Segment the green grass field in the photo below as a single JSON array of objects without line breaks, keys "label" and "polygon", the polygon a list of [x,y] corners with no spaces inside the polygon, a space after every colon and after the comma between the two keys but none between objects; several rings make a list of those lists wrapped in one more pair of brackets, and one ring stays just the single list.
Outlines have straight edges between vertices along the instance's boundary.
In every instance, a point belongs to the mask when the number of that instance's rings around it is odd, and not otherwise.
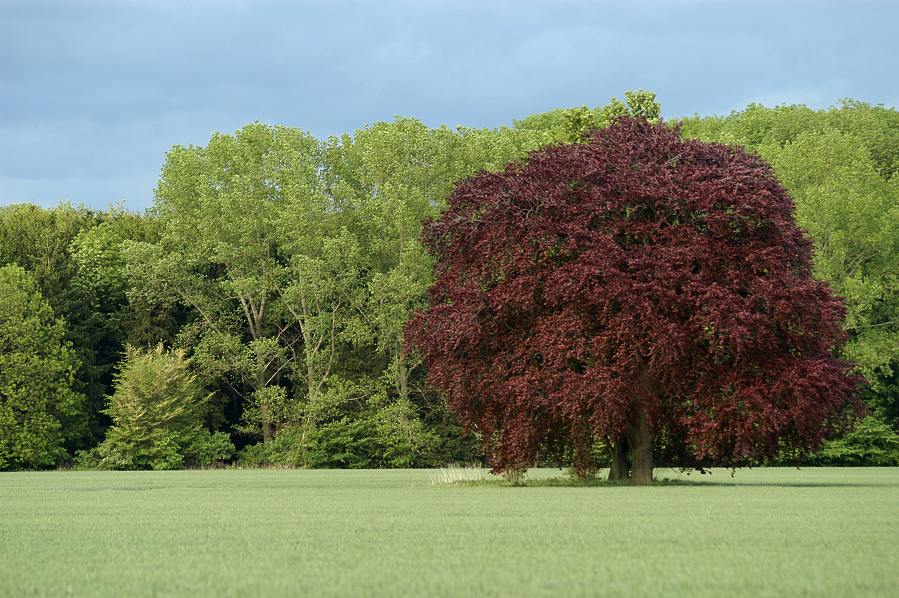
[{"label": "green grass field", "polygon": [[[896,596],[899,591],[899,469],[739,469],[734,479],[724,469],[705,476],[658,471],[656,476],[691,480],[642,488],[604,485],[588,487],[473,485],[435,485],[428,471],[229,470],[162,472],[61,472],[0,474],[0,596],[61,595],[252,596],[256,595],[505,596],[609,595],[616,596]],[[556,477],[558,470],[532,473],[532,478]]]}]

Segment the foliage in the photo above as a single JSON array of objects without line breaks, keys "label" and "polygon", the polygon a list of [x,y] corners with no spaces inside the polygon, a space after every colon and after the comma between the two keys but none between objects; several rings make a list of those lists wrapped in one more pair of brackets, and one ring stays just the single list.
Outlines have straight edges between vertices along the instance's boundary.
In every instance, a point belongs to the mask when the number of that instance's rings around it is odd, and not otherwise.
[{"label": "foliage", "polygon": [[0,470],[26,468],[47,468],[67,459],[67,447],[71,449],[88,432],[83,410],[84,397],[71,389],[78,364],[77,358],[65,338],[65,322],[56,316],[40,292],[33,276],[18,266],[0,266]]},{"label": "foliage", "polygon": [[[271,465],[301,467],[335,467],[358,468],[407,467],[432,465],[441,459],[437,435],[426,429],[410,401],[391,399],[383,386],[379,391],[375,386],[338,380],[329,380],[326,392],[320,394],[314,404],[306,404],[303,411],[293,416],[291,424],[281,429],[270,443],[247,447],[241,452],[240,463],[245,466]],[[355,404],[356,408],[348,408],[348,404]]]},{"label": "foliage", "polygon": [[[465,432],[441,393],[427,384],[423,355],[403,345],[403,329],[413,313],[426,307],[435,259],[421,241],[422,221],[440,217],[456,184],[476,174],[517,168],[530,153],[557,142],[589,143],[593,131],[627,115],[656,123],[661,111],[653,93],[637,89],[600,106],[556,110],[534,115],[497,129],[430,127],[411,117],[375,123],[349,134],[319,140],[298,129],[253,123],[231,134],[216,134],[203,146],[175,146],[166,156],[151,212],[135,214],[116,206],[97,211],[65,204],[49,209],[26,205],[0,206],[0,265],[16,264],[27,270],[56,318],[64,321],[62,344],[69,343],[76,368],[67,385],[75,395],[84,395],[73,421],[62,423],[68,453],[100,444],[111,421],[104,411],[126,344],[147,349],[161,344],[183,350],[208,397],[205,418],[208,428],[225,430],[196,446],[220,455],[222,436],[229,433],[240,447],[285,435],[272,459],[302,465],[419,466],[481,460],[478,429]],[[868,381],[862,396],[893,429],[899,429],[899,308],[896,282],[899,112],[846,100],[832,109],[815,111],[803,106],[750,107],[725,117],[695,117],[681,122],[683,135],[738,144],[770,161],[796,203],[796,221],[814,240],[813,275],[827,282],[847,304],[845,356]],[[600,463],[593,456],[609,449],[607,438],[539,454],[542,463],[552,455],[586,474]],[[177,461],[175,446],[160,436],[160,462]],[[82,466],[96,460],[96,452],[82,451]],[[665,455],[666,439],[659,438],[659,456]]]},{"label": "foliage", "polygon": [[872,414],[865,418],[851,431],[842,437],[825,444],[820,452],[813,456],[813,463],[821,465],[837,464],[850,465],[899,466],[899,434],[879,416]]},{"label": "foliage", "polygon": [[[303,430],[300,462],[308,464],[309,442],[346,444],[371,428],[389,436],[386,413],[408,412],[413,429],[424,425],[419,413],[428,408],[429,396],[420,386],[419,356],[403,352],[402,328],[412,310],[422,305],[432,263],[418,241],[423,220],[438,213],[455,180],[474,173],[492,159],[500,166],[538,146],[540,134],[506,129],[496,133],[470,129],[454,132],[444,127],[432,130],[412,119],[399,119],[321,143],[294,129],[251,124],[232,135],[215,135],[206,147],[172,148],[155,196],[162,232],[158,243],[127,243],[124,251],[130,300],[169,310],[178,305],[195,316],[181,331],[177,343],[189,351],[204,383],[217,390],[224,410],[240,413],[240,431],[255,436],[261,430],[265,443],[284,433],[282,444],[290,444],[290,428]],[[323,420],[318,407],[329,400],[332,381],[362,377],[388,381],[382,405],[375,405],[374,393],[362,398],[363,407],[343,405]],[[368,463],[407,463],[389,444],[378,445],[392,455],[365,454]]]},{"label": "foliage", "polygon": [[35,205],[20,204],[0,207],[0,264],[17,264],[31,273],[43,295],[55,312],[63,314],[73,300],[69,290],[75,267],[70,258],[69,247],[79,233],[97,224],[96,214],[64,203],[48,211]]},{"label": "foliage", "polygon": [[796,221],[814,242],[814,275],[827,282],[845,301],[848,313],[844,324],[850,339],[842,351],[869,383],[864,394],[869,405],[884,414],[889,425],[899,430],[899,267],[899,175],[899,111],[848,100],[835,107],[817,112],[804,106],[782,106],[771,108],[755,105],[725,117],[694,117],[681,123],[684,136],[740,144],[768,159],[796,204]]},{"label": "foliage", "polygon": [[625,102],[613,97],[607,105],[591,108],[584,106],[568,109],[561,109],[531,116],[515,123],[516,129],[537,131],[549,136],[549,141],[556,142],[583,143],[589,140],[594,129],[607,127],[620,117],[630,116],[656,123],[661,121],[661,106],[656,100],[656,93],[644,90],[625,91]]},{"label": "foliage", "polygon": [[337,360],[347,310],[353,309],[359,285],[354,267],[357,251],[353,236],[341,225],[320,185],[320,144],[308,134],[286,127],[269,127],[255,122],[232,135],[215,134],[206,147],[174,147],[168,154],[155,197],[162,230],[159,244],[131,244],[126,254],[134,294],[155,305],[179,305],[195,314],[196,319],[182,330],[178,343],[190,350],[205,383],[219,387],[222,395],[237,403],[237,408],[248,407],[256,395],[257,429],[268,442],[279,424],[267,410],[267,388],[291,378],[296,391],[290,395],[301,401],[315,401]]},{"label": "foliage", "polygon": [[[115,206],[102,213],[63,204],[50,209],[29,205],[13,205],[0,208],[0,264],[16,263],[32,273],[41,292],[55,313],[66,321],[66,336],[77,356],[79,367],[72,384],[73,390],[87,396],[83,407],[89,430],[77,445],[89,446],[100,439],[107,421],[101,410],[112,380],[113,370],[121,355],[125,338],[138,338],[146,335],[149,325],[160,319],[142,306],[127,304],[122,283],[120,244],[127,239],[152,239],[155,232],[153,219],[124,211]],[[161,317],[170,329],[173,323],[167,314]]]},{"label": "foliage", "polygon": [[188,369],[189,363],[182,351],[165,352],[160,345],[155,350],[141,351],[129,347],[124,364],[116,377],[116,392],[110,399],[110,405],[107,411],[113,422],[104,441],[95,451],[99,467],[107,469],[176,469],[186,464],[207,465],[230,457],[234,449],[225,435],[212,435],[204,426],[208,396]]},{"label": "foliage", "polygon": [[899,403],[899,395],[889,386],[899,368],[899,186],[892,186],[880,177],[865,145],[856,137],[832,130],[814,133],[804,132],[783,146],[761,146],[760,153],[768,160],[796,203],[796,221],[814,240],[814,273],[817,278],[828,282],[847,303],[847,315],[844,326],[851,337],[843,352],[868,381],[875,396],[874,403],[894,414]]},{"label": "foliage", "polygon": [[184,454],[188,463],[195,465],[205,466],[224,463],[230,459],[235,453],[235,448],[228,433],[222,432],[210,432],[204,428],[200,428],[192,438],[190,443],[184,448]]},{"label": "foliage", "polygon": [[9,205],[0,209],[0,265],[15,264],[27,270],[36,283],[40,292],[56,316],[65,319],[64,338],[71,343],[79,369],[72,380],[72,390],[86,396],[85,407],[89,432],[81,438],[87,443],[99,437],[101,425],[97,415],[102,406],[104,388],[98,379],[98,371],[95,367],[95,348],[101,335],[95,335],[97,331],[83,324],[83,320],[91,316],[93,306],[79,285],[74,284],[77,269],[70,252],[71,243],[80,233],[96,225],[99,219],[97,213],[63,204],[48,210],[34,205]]},{"label": "foliage", "polygon": [[681,140],[675,131],[637,119],[624,118],[596,134],[589,144],[553,146],[533,155],[527,164],[473,178],[458,185],[446,213],[426,226],[426,241],[437,259],[436,280],[430,291],[430,307],[416,316],[408,326],[408,340],[423,353],[430,381],[443,391],[466,423],[481,434],[495,471],[512,471],[534,466],[538,455],[561,457],[572,446],[578,470],[589,470],[589,452],[596,439],[616,447],[629,445],[636,475],[638,455],[651,471],[652,443],[666,463],[692,467],[710,462],[747,463],[775,453],[782,444],[813,448],[838,431],[847,408],[858,409],[848,365],[830,354],[843,342],[843,306],[825,285],[811,278],[811,244],[793,223],[793,204],[765,163],[734,148]]},{"label": "foliage", "polygon": [[878,171],[885,180],[889,180],[899,168],[899,113],[894,109],[853,100],[843,100],[840,104],[828,109],[815,111],[803,105],[782,105],[771,108],[758,104],[751,104],[744,110],[725,116],[702,117],[697,115],[680,121],[686,137],[743,145],[750,151],[756,151],[760,146],[773,143],[781,146],[796,139],[802,133],[829,129],[858,137],[870,152]]},{"label": "foliage", "polygon": [[102,430],[109,422],[102,412],[106,394],[112,382],[113,370],[121,356],[125,338],[126,286],[123,274],[123,261],[119,250],[123,240],[110,222],[103,222],[98,225],[84,229],[77,234],[68,248],[70,262],[73,269],[70,285],[71,292],[78,300],[70,305],[68,315],[73,320],[72,336],[79,340],[82,369],[79,376],[89,401],[87,406],[94,438],[99,439]]}]

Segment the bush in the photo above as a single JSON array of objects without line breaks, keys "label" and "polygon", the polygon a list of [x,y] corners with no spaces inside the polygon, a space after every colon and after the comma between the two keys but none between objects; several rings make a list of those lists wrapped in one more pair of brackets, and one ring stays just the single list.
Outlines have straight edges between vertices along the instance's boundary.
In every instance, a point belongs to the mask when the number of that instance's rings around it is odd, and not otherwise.
[{"label": "bush", "polygon": [[275,465],[320,468],[389,468],[433,465],[432,453],[438,448],[438,437],[425,428],[409,402],[394,401],[378,409],[374,408],[333,419],[305,429],[302,424],[281,428],[269,444],[255,444],[242,450],[239,457],[240,465],[248,467]]},{"label": "bush", "polygon": [[223,462],[231,458],[235,452],[235,448],[228,434],[221,432],[212,433],[205,429],[200,429],[189,445],[184,450],[185,459],[189,465],[208,466]]},{"label": "bush", "polygon": [[396,400],[380,408],[375,415],[377,444],[379,444],[384,464],[390,467],[411,467],[423,465],[423,460],[437,448],[439,440],[433,432],[426,430],[412,403],[407,400]]},{"label": "bush", "polygon": [[75,470],[91,470],[98,469],[100,458],[96,448],[89,450],[80,450],[75,453],[73,464]]},{"label": "bush", "polygon": [[282,428],[268,444],[259,443],[245,448],[239,454],[239,464],[244,467],[279,466],[323,468],[356,468],[379,467],[378,455],[380,451],[374,438],[375,430],[374,422],[369,418],[344,417],[318,426],[305,432],[301,425]]},{"label": "bush", "polygon": [[108,431],[106,439],[98,448],[100,459],[98,464],[100,468],[125,470],[142,469],[164,470],[179,469],[184,465],[184,457],[182,453],[182,446],[178,443],[179,436],[176,432],[162,428],[150,429],[139,432],[125,431],[121,428],[113,427]]},{"label": "bush", "polygon": [[238,453],[237,462],[240,467],[256,468],[272,465],[269,455],[268,449],[265,444],[261,443],[247,446]]},{"label": "bush", "polygon": [[[300,404],[287,420],[292,422],[280,428],[268,444],[258,444],[240,451],[239,464],[250,467],[274,465],[321,468],[372,468],[425,466],[448,461],[435,456],[442,450],[439,436],[421,420],[416,406],[410,401],[391,397],[382,381],[366,379],[352,381],[333,376],[324,392],[316,395],[315,399]],[[289,403],[282,391],[269,406]],[[256,417],[255,413],[250,414],[248,424]]]},{"label": "bush", "polygon": [[826,443],[820,452],[813,456],[811,462],[817,465],[894,466],[899,465],[899,435],[885,422],[881,416],[875,414],[867,417],[842,438]]},{"label": "bush", "polygon": [[318,426],[308,434],[307,462],[309,467],[343,468],[365,468],[380,467],[384,450],[378,439],[376,422],[370,415],[366,417],[346,417]]}]

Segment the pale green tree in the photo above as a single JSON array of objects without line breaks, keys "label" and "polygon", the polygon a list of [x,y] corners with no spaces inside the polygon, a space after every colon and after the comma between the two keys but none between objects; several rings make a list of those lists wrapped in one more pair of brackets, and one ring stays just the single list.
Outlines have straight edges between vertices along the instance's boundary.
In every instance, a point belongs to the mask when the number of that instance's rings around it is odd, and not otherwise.
[{"label": "pale green tree", "polygon": [[341,221],[349,228],[358,243],[360,264],[366,273],[364,301],[347,331],[356,345],[372,347],[388,361],[383,376],[397,400],[410,406],[411,380],[420,363],[416,355],[407,353],[403,347],[403,328],[413,310],[424,305],[425,294],[431,280],[431,260],[420,242],[423,221],[440,214],[456,182],[483,169],[496,170],[553,140],[543,131],[507,128],[495,129],[469,129],[429,128],[415,119],[399,118],[392,122],[380,122],[350,135],[330,139],[326,145],[324,160],[328,194],[339,208]]},{"label": "pale green tree", "polygon": [[178,302],[194,311],[198,318],[182,330],[181,343],[192,348],[194,364],[208,379],[223,383],[243,399],[246,414],[255,417],[266,443],[284,422],[273,412],[274,400],[286,394],[269,386],[281,386],[290,376],[301,380],[295,400],[312,401],[332,372],[337,357],[345,312],[351,308],[356,254],[352,237],[340,223],[340,211],[322,188],[320,146],[314,137],[295,129],[253,123],[231,135],[215,134],[206,147],[177,147],[169,152],[156,193],[156,207],[162,230],[159,244],[133,244],[126,249],[128,275],[133,282],[133,294],[148,295],[144,300],[162,305]]},{"label": "pale green tree", "polygon": [[326,162],[330,193],[341,207],[344,221],[358,240],[360,262],[367,270],[367,293],[350,330],[355,344],[372,346],[389,360],[388,376],[401,398],[408,399],[410,373],[418,365],[402,351],[402,327],[410,311],[419,305],[430,279],[430,264],[418,241],[423,221],[437,213],[451,190],[453,179],[452,169],[460,166],[451,162],[451,149],[456,136],[446,128],[432,130],[414,119],[399,119],[391,123],[379,123],[348,136],[329,140]]},{"label": "pale green tree", "polygon": [[227,435],[221,433],[211,434],[205,426],[205,417],[208,410],[209,396],[190,369],[188,359],[183,351],[165,351],[160,344],[155,350],[144,351],[128,348],[122,367],[116,378],[116,390],[109,400],[108,413],[113,423],[103,443],[94,451],[97,466],[106,469],[175,469],[187,464],[207,465],[230,457],[234,450]]},{"label": "pale green tree", "polygon": [[515,129],[539,132],[549,137],[548,143],[569,142],[581,143],[588,138],[591,130],[608,126],[616,118],[623,116],[631,116],[645,119],[653,123],[658,122],[661,118],[661,107],[656,98],[656,93],[639,89],[625,92],[625,101],[613,96],[607,104],[591,108],[586,105],[567,109],[560,109],[533,115],[515,122]]},{"label": "pale green tree", "polygon": [[[134,282],[135,292],[156,294],[151,300],[160,303],[176,301],[196,311],[200,320],[186,331],[194,334],[197,364],[230,371],[239,381],[231,387],[250,402],[254,393],[267,387],[284,367],[283,352],[271,350],[286,328],[272,316],[286,275],[286,259],[276,243],[276,226],[282,214],[285,195],[315,191],[318,165],[318,144],[314,138],[297,130],[253,123],[231,135],[215,134],[206,147],[175,147],[168,153],[157,188],[155,207],[162,229],[159,245],[133,245],[127,249],[129,275]],[[265,441],[270,439],[274,430],[263,406],[260,423]]]},{"label": "pale green tree", "polygon": [[741,145],[754,152],[763,145],[783,145],[794,140],[802,133],[829,129],[852,135],[867,148],[878,172],[887,181],[899,168],[899,111],[880,105],[874,105],[847,99],[828,109],[815,110],[803,105],[783,105],[769,107],[759,104],[750,104],[743,110],[733,112],[726,116],[695,116],[679,120],[684,136],[725,143]]}]

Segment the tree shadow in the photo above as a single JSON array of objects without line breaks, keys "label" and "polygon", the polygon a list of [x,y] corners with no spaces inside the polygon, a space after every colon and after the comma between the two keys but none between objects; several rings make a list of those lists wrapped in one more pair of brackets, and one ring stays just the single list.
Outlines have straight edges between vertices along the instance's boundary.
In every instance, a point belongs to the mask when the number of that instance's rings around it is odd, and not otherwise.
[{"label": "tree shadow", "polygon": [[[699,480],[671,479],[664,478],[655,480],[644,488],[675,487],[696,488],[733,487],[754,488],[899,488],[899,480],[892,482],[843,482],[839,481],[829,482],[798,481],[794,482],[761,481]],[[527,479],[515,482],[504,479],[465,480],[447,483],[448,486],[470,487],[525,488],[633,488],[638,487],[626,481],[610,481],[600,477],[583,479],[574,477],[561,476],[550,478]]]}]

